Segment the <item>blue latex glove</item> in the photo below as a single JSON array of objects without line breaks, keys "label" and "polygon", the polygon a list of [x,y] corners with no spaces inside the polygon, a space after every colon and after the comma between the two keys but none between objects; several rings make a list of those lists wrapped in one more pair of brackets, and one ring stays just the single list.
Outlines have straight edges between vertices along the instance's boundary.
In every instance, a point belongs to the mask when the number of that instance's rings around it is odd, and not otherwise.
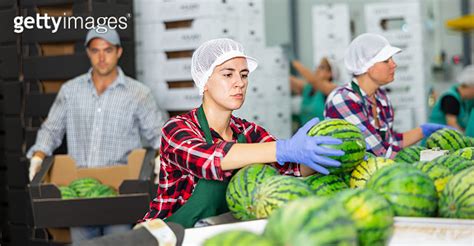
[{"label": "blue latex glove", "polygon": [[276,140],[276,157],[279,164],[282,165],[286,162],[291,162],[303,164],[320,173],[327,174],[330,172],[323,166],[338,167],[341,163],[325,156],[340,156],[345,153],[342,151],[318,146],[324,144],[328,145],[337,144],[342,144],[341,140],[335,138],[323,136],[308,136],[307,133],[311,128],[313,126],[319,122],[319,118],[314,118],[308,122],[302,127],[288,140]]},{"label": "blue latex glove", "polygon": [[423,124],[420,126],[422,130],[423,136],[425,138],[430,136],[430,135],[438,130],[445,128],[447,128],[455,130],[455,128],[445,125],[441,124],[431,123],[425,123],[427,124]]}]

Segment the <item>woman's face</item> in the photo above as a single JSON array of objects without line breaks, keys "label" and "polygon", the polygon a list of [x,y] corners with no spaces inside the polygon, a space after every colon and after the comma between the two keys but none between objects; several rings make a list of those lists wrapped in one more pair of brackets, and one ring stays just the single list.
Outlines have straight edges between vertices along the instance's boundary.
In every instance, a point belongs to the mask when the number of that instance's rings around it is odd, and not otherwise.
[{"label": "woman's face", "polygon": [[393,81],[394,79],[395,70],[397,66],[392,57],[390,57],[390,58],[384,61],[375,63],[372,67],[369,68],[368,73],[371,78],[377,83],[381,86],[389,83]]},{"label": "woman's face", "polygon": [[320,63],[316,70],[316,76],[323,80],[327,80],[331,81],[332,79],[332,72],[331,67],[327,59],[323,58]]},{"label": "woman's face", "polygon": [[226,110],[235,110],[241,107],[245,99],[246,90],[248,83],[248,76],[249,72],[246,58],[241,57],[237,57],[227,61],[220,65],[216,66],[207,83],[204,88],[204,96],[212,102]]}]

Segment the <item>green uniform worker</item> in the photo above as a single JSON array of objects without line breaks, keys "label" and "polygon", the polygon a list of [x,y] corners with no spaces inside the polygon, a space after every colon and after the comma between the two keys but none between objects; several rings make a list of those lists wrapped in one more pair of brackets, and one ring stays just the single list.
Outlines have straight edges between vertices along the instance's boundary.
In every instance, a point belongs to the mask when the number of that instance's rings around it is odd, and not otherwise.
[{"label": "green uniform worker", "polygon": [[324,119],[324,109],[326,97],[331,91],[338,86],[333,81],[338,79],[339,74],[337,68],[332,61],[323,57],[315,72],[313,72],[298,61],[293,61],[292,64],[299,73],[303,76],[306,81],[300,80],[293,77],[290,77],[292,89],[296,91],[294,87],[302,87],[301,93],[302,99],[300,106],[299,122],[301,125],[316,117],[320,119]]},{"label": "green uniform worker", "polygon": [[474,108],[472,109],[471,110],[470,115],[466,129],[465,134],[465,135],[470,137],[474,137]]},{"label": "green uniform worker", "polygon": [[432,111],[429,121],[434,123],[445,124],[453,127],[459,130],[464,131],[468,126],[469,115],[474,104],[474,66],[470,65],[463,70],[458,78],[459,84],[453,86],[447,91],[441,95],[439,100],[436,103]]}]

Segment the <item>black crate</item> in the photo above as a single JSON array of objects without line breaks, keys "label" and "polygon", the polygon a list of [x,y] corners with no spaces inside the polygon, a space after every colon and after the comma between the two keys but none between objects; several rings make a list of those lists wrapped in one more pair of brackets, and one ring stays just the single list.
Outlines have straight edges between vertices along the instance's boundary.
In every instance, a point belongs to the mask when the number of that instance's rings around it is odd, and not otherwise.
[{"label": "black crate", "polygon": [[47,116],[52,105],[57,95],[58,94],[43,94],[39,92],[32,92],[25,96],[27,97],[26,98],[24,115],[26,117],[45,117]]},{"label": "black crate", "polygon": [[[33,146],[36,140],[36,138],[38,130],[36,129],[25,129],[25,139],[26,151],[28,151],[31,146]],[[65,135],[62,141],[62,143],[58,148],[53,151],[53,155],[62,154],[67,154],[67,144],[66,135]]]},{"label": "black crate", "polygon": [[6,46],[0,46],[0,78],[5,79],[18,79],[20,74],[19,70],[20,66],[19,57],[19,53],[18,49],[16,45],[10,45]]},{"label": "black crate", "polygon": [[10,9],[1,9],[0,12],[0,34],[1,32],[0,39],[0,43],[14,44],[18,41],[19,34],[15,33],[14,30],[14,20],[15,18],[18,14],[18,9],[16,8],[12,8]]},{"label": "black crate", "polygon": [[3,91],[3,113],[6,115],[13,115],[18,116],[21,114],[22,106],[22,100],[23,82],[5,82],[0,85],[2,87]]},{"label": "black crate", "polygon": [[10,8],[17,7],[17,0],[0,0],[0,8],[5,9]]},{"label": "black crate", "polygon": [[[87,17],[92,16],[95,20],[99,17],[114,17],[118,19],[122,17],[121,22],[125,21],[127,25],[125,29],[121,29],[118,25],[116,29],[120,36],[122,41],[134,41],[134,23],[131,14],[133,10],[132,6],[129,1],[127,4],[120,4],[103,1],[91,1],[72,4],[72,10],[68,5],[64,6],[64,12],[72,12],[72,17],[65,18],[66,22],[61,22],[58,29],[53,34],[53,30],[47,29],[35,29],[25,30],[22,34],[22,42],[26,44],[46,42],[55,42],[84,41],[89,27],[89,25],[85,25],[87,22]],[[36,16],[39,10],[38,8],[30,8],[22,10],[22,13],[26,16]],[[57,9],[56,11],[61,11],[61,9]]]},{"label": "black crate", "polygon": [[92,3],[110,3],[115,4],[128,5],[132,4],[132,1],[128,0],[20,0],[20,3],[21,7],[32,7],[51,6],[64,5],[71,4]]},{"label": "black crate", "polygon": [[21,118],[19,117],[4,117],[5,135],[4,140],[4,144],[5,150],[13,152],[22,152],[24,140],[24,135]]},{"label": "black crate", "polygon": [[8,202],[9,206],[8,215],[8,220],[13,223],[28,225],[32,225],[33,221],[33,217],[31,207],[31,200],[28,191],[25,189],[15,189],[11,188],[13,189],[8,189]]},{"label": "black crate", "polygon": [[13,188],[26,188],[30,182],[28,178],[28,168],[30,164],[27,159],[23,156],[17,155],[10,155],[8,153],[6,158],[7,164],[7,181],[8,187]]},{"label": "black crate", "polygon": [[[58,80],[71,79],[87,72],[91,65],[86,53],[85,52],[72,55],[60,56],[41,56],[23,57],[23,71],[25,80]],[[119,65],[123,70],[126,75],[133,77],[135,76],[135,54],[132,42],[124,45],[124,51],[119,61]]]}]

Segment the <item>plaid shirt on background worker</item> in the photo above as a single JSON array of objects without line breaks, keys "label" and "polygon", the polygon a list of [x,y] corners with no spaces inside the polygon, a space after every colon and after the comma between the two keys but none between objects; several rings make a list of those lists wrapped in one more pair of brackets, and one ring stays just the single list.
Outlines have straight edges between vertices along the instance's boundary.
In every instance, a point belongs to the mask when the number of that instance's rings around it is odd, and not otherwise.
[{"label": "plaid shirt on background worker", "polygon": [[68,154],[74,159],[78,166],[83,168],[108,166],[127,163],[127,157],[132,149],[142,148],[140,135],[146,139],[153,148],[158,149],[160,145],[161,127],[167,118],[167,113],[158,108],[149,89],[143,84],[124,75],[121,69],[117,67],[118,71],[117,79],[99,96],[91,78],[92,69],[87,73],[79,76],[63,84],[51,108],[46,121],[42,125],[38,132],[36,143],[28,150],[27,157],[31,158],[36,151],[43,151],[48,157],[61,143],[66,132],[67,134],[67,142]]},{"label": "plaid shirt on background worker", "polygon": [[[160,179],[156,197],[150,204],[150,210],[145,214],[144,220],[159,218],[163,219],[170,216],[186,203],[192,194],[198,180],[202,178],[210,180],[221,180],[230,179],[233,170],[223,171],[220,166],[221,160],[228,152],[233,144],[237,142],[237,134],[244,134],[248,143],[257,143],[275,141],[274,137],[261,127],[255,124],[233,116],[231,118],[230,126],[234,132],[233,142],[226,142],[211,128],[211,132],[214,144],[207,144],[205,138],[204,133],[200,128],[197,117],[197,108],[187,113],[171,119],[166,123],[162,130],[162,140],[160,152],[161,165],[160,174]],[[298,164],[288,163],[282,166],[274,162],[273,166],[277,168],[281,174],[287,175],[300,176],[300,169]]]},{"label": "plaid shirt on background worker", "polygon": [[402,147],[403,135],[393,130],[394,112],[392,106],[385,90],[380,88],[375,93],[377,108],[377,114],[380,125],[380,130],[385,130],[385,141],[381,138],[381,134],[375,126],[375,119],[372,112],[372,101],[363,90],[361,90],[365,103],[363,103],[360,97],[352,88],[350,82],[343,87],[339,87],[332,92],[327,99],[324,113],[326,118],[336,118],[343,119],[356,125],[362,128],[361,125],[367,129],[364,133],[366,144],[368,144],[368,150],[377,156],[389,158],[393,158]]}]

